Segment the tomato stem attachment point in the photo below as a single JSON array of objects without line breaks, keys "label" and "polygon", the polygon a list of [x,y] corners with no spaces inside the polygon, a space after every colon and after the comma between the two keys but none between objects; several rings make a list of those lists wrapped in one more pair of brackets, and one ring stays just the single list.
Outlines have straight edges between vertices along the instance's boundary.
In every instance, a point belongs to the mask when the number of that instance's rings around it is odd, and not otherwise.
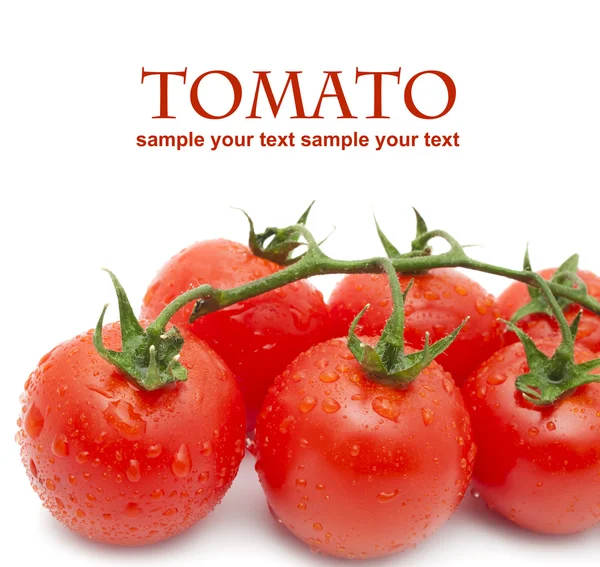
[{"label": "tomato stem attachment point", "polygon": [[160,329],[151,325],[145,330],[140,324],[134,313],[125,291],[116,277],[111,271],[105,270],[110,276],[118,298],[122,344],[122,351],[107,350],[103,342],[103,322],[108,305],[104,306],[94,332],[93,343],[99,355],[118,368],[129,379],[144,390],[155,390],[168,384],[187,380],[187,371],[179,362],[179,354],[184,343],[183,338],[175,326],[164,332],[164,327]]}]

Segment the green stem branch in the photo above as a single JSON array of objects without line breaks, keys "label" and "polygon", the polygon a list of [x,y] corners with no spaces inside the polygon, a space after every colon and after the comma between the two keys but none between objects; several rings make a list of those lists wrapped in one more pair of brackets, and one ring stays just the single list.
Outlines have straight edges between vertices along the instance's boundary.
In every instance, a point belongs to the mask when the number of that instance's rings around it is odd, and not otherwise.
[{"label": "green stem branch", "polygon": [[[149,328],[148,332],[161,332],[175,313],[191,302],[197,302],[190,320],[192,321],[204,315],[268,292],[293,282],[318,275],[333,274],[379,273],[385,272],[380,256],[362,260],[340,260],[331,258],[322,252],[312,235],[303,225],[295,225],[308,244],[308,251],[296,262],[271,275],[228,290],[218,289],[206,284],[190,290],[179,296],[166,306]],[[526,270],[515,270],[478,261],[469,257],[461,246],[449,235],[442,231],[429,231],[418,238],[418,245],[425,245],[431,238],[440,237],[450,243],[451,249],[447,252],[435,255],[407,255],[390,260],[396,272],[409,274],[439,268],[458,267],[496,275],[522,282],[533,287],[540,288],[540,278],[536,273]],[[600,302],[588,295],[584,296],[574,288],[552,282],[546,282],[547,286],[554,296],[563,297],[583,307],[600,316]]]}]

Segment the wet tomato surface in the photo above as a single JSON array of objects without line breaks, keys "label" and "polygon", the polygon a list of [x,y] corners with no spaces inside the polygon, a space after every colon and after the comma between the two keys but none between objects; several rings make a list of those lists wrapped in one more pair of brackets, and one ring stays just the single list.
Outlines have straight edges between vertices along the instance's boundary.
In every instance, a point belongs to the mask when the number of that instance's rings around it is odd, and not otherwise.
[{"label": "wet tomato surface", "polygon": [[[470,377],[463,388],[466,403],[471,413],[473,430],[478,452],[473,478],[475,488],[491,508],[520,526],[539,532],[557,534],[578,532],[600,522],[600,382],[582,386],[573,394],[548,407],[537,407],[526,401],[515,387],[516,377],[529,371],[522,343],[515,343],[497,352]],[[538,348],[548,356],[554,352],[561,339],[548,338],[537,342]],[[575,361],[580,364],[595,357],[588,350],[575,346]]]},{"label": "wet tomato surface", "polygon": [[[58,346],[44,357],[25,384],[17,438],[21,446],[21,456],[33,487],[52,514],[71,529],[88,538],[120,545],[140,545],[159,541],[183,531],[210,512],[221,499],[234,479],[244,452],[245,420],[242,399],[231,371],[207,345],[193,338],[186,340],[179,361],[188,369],[188,381],[152,392],[141,391],[96,353],[90,331]],[[118,349],[121,343],[119,324],[104,327],[104,341],[109,348]]]},{"label": "wet tomato surface", "polygon": [[[531,301],[527,285],[520,282],[514,282],[498,297],[498,309],[504,319],[510,319],[516,311]],[[583,346],[596,353],[600,352],[600,317],[589,311],[584,310],[579,326],[576,341]],[[541,313],[536,313],[523,317],[517,325],[533,338],[538,339],[554,335],[558,332],[558,325],[555,319],[549,315]],[[580,270],[576,274],[586,283],[588,294],[600,301],[600,278],[591,272]],[[582,308],[575,303],[565,309],[565,316],[570,324]],[[539,272],[544,279],[549,280],[557,269],[547,269]],[[506,334],[506,343],[515,343],[518,339],[514,333],[510,332]]]},{"label": "wet tomato surface", "polygon": [[452,515],[467,490],[476,449],[471,438],[469,418],[458,389],[447,372],[433,361],[406,389],[395,389],[375,383],[368,379],[342,339],[332,339],[309,350],[298,357],[277,380],[269,392],[257,421],[256,437],[257,459],[256,467],[272,513],[296,536],[317,552],[347,558],[365,558],[390,554],[413,546],[435,531]]},{"label": "wet tomato surface", "polygon": [[[432,342],[439,340],[459,326],[466,317],[470,318],[451,346],[436,359],[453,377],[460,386],[468,374],[502,345],[503,326],[497,320],[498,312],[494,298],[477,283],[455,269],[435,269],[423,274],[398,276],[403,290],[413,278],[414,283],[406,298],[405,311],[405,341],[416,348],[422,348],[425,333],[429,331]],[[357,332],[369,336],[380,334],[393,309],[388,280],[386,274],[353,274],[343,278],[335,288],[329,302],[335,336],[345,336],[353,319],[368,302],[370,307],[359,322]]]},{"label": "wet tomato surface", "polygon": [[[331,337],[328,312],[321,293],[306,281],[299,281],[202,317],[190,325],[188,320],[193,308],[193,303],[180,311],[170,320],[180,329],[186,329],[207,342],[225,361],[235,374],[245,401],[249,430],[253,429],[257,414],[268,388],[278,374],[299,354],[311,346]],[[162,268],[146,293],[141,316],[153,320],[167,304],[180,294],[202,284],[209,284],[221,289],[229,289],[278,272],[282,266],[253,255],[246,246],[223,239],[196,243],[179,253]]]}]

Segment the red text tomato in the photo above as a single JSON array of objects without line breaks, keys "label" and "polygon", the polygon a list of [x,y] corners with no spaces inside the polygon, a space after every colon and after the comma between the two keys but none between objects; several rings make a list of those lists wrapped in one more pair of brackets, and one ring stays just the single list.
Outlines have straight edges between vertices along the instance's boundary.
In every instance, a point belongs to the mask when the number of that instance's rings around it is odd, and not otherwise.
[{"label": "red text tomato", "polygon": [[[468,315],[470,319],[451,346],[436,359],[450,373],[460,386],[468,374],[502,345],[503,326],[496,321],[498,314],[495,301],[481,286],[455,269],[435,269],[423,274],[399,276],[403,290],[413,278],[414,283],[406,299],[405,339],[408,344],[422,349],[425,333],[429,331],[432,341],[437,341],[453,331]],[[380,334],[392,310],[388,278],[385,274],[358,274],[345,276],[334,290],[329,302],[335,336],[345,336],[353,319],[367,303],[371,305],[359,322],[357,332],[368,336]]]},{"label": "red text tomato", "polygon": [[[141,545],[158,541],[181,532],[209,513],[222,498],[236,475],[244,452],[245,420],[242,398],[231,371],[208,346],[194,338],[186,340],[179,360],[188,370],[188,381],[150,392],[140,390],[95,352],[90,331],[60,345],[44,357],[26,383],[17,439],[21,444],[21,456],[33,487],[52,514],[66,526],[88,538],[120,545]],[[119,324],[104,327],[104,340],[108,348],[118,349],[121,343]]]},{"label": "red text tomato", "polygon": [[[463,390],[467,406],[471,412],[473,431],[478,450],[473,479],[475,488],[490,507],[520,526],[539,532],[557,534],[578,532],[600,522],[600,384],[595,383],[580,387],[575,393],[548,407],[537,407],[525,400],[515,387],[515,379],[529,370],[523,347],[520,342],[506,347],[496,353],[468,379]],[[537,343],[538,348],[548,356],[554,352],[560,340],[556,338],[547,338]],[[576,346],[575,361],[579,363],[592,359],[593,355],[585,349]]]},{"label": "red text tomato", "polygon": [[[504,319],[510,319],[516,311],[531,301],[527,285],[520,282],[514,282],[498,298],[498,309]],[[578,343],[594,352],[600,352],[600,317],[588,311],[584,311],[580,322],[576,339]],[[523,317],[517,325],[533,338],[537,339],[550,336],[558,332],[558,325],[555,319],[549,315],[538,313]],[[576,273],[586,284],[588,293],[600,301],[600,278],[591,272],[581,270]],[[565,311],[566,319],[570,324],[581,309],[579,305],[572,304]],[[539,273],[544,279],[549,280],[557,269],[546,269]],[[518,340],[514,333],[506,333],[506,343],[512,343]]]},{"label": "red text tomato", "polygon": [[[278,374],[300,353],[315,344],[331,337],[328,312],[321,293],[305,281],[300,281],[207,315],[190,324],[188,320],[193,308],[192,303],[176,314],[171,320],[179,329],[187,329],[206,342],[224,359],[237,378],[246,406],[249,430],[253,429],[256,416],[268,388]],[[202,284],[209,284],[222,289],[230,289],[272,274],[281,269],[279,265],[253,255],[246,246],[225,240],[216,240],[196,243],[182,251],[163,267],[146,293],[141,316],[153,320],[167,304],[180,294]]]},{"label": "red text tomato", "polygon": [[[272,513],[295,535],[317,552],[347,558],[365,558],[385,555],[412,547],[435,531],[452,515],[467,489],[476,450],[471,438],[468,413],[450,375],[434,362],[404,389],[395,389],[370,381],[350,352],[344,339],[332,339],[303,353],[281,375],[270,390],[258,418],[256,432],[257,470]],[[373,345],[375,339],[362,339]]]}]

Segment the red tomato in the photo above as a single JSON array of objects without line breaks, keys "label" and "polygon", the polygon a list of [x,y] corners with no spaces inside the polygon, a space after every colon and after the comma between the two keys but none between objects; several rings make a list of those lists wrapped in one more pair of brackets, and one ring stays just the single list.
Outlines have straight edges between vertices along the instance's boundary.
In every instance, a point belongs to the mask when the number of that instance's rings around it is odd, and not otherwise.
[{"label": "red tomato", "polygon": [[[306,281],[300,281],[200,318],[191,324],[187,321],[193,308],[193,303],[180,311],[171,321],[179,328],[188,330],[207,342],[225,361],[235,374],[241,389],[246,406],[249,431],[253,429],[256,417],[268,388],[279,373],[299,354],[314,344],[331,337],[328,312],[321,293]],[[196,243],[182,251],[163,267],[146,293],[141,316],[153,320],[167,304],[183,292],[202,284],[209,284],[222,289],[229,289],[272,274],[281,269],[279,265],[253,255],[248,248],[240,244],[221,239]]]},{"label": "red tomato", "polygon": [[[430,333],[432,342],[439,340],[455,329],[468,315],[470,319],[451,346],[436,359],[450,373],[460,386],[470,372],[502,346],[503,326],[496,321],[498,314],[495,301],[481,286],[455,269],[435,269],[420,275],[401,275],[399,279],[403,290],[414,277],[414,284],[407,297],[405,308],[405,341],[410,345],[421,349],[426,332]],[[344,277],[335,288],[329,301],[332,323],[336,336],[345,336],[352,321],[361,309],[369,302],[370,307],[359,322],[357,332],[368,336],[380,334],[392,310],[388,278],[385,274],[358,274]]]},{"label": "red tomato", "polygon": [[[192,338],[185,341],[180,361],[188,370],[188,380],[167,388],[149,392],[139,390],[110,364],[98,355],[92,344],[93,331],[89,331],[60,345],[41,359],[39,365],[26,382],[18,438],[21,445],[21,456],[33,487],[52,514],[66,526],[88,538],[120,545],[141,545],[159,541],[183,531],[210,512],[222,498],[236,475],[244,452],[245,423],[243,403],[232,373],[215,353],[205,344]],[[108,348],[120,348],[120,326],[116,323],[104,327],[104,341]]]},{"label": "red tomato", "polygon": [[[499,297],[497,302],[499,311],[504,319],[510,319],[515,312],[531,301],[526,283],[515,282],[506,289]],[[600,317],[588,311],[584,311],[580,323],[576,339],[578,343],[594,352],[600,352]],[[523,329],[534,339],[539,339],[558,333],[558,325],[555,319],[548,315],[541,313],[536,313],[523,318],[518,322],[518,326]],[[591,272],[581,270],[576,273],[585,283],[590,295],[600,300],[600,278]],[[565,309],[566,320],[571,323],[582,307],[574,304]],[[556,268],[543,270],[539,272],[544,279],[549,280],[556,271]],[[511,332],[506,334],[506,342],[510,344],[518,340],[515,334]]]},{"label": "red tomato", "polygon": [[[600,522],[600,384],[596,383],[580,387],[574,394],[549,407],[533,406],[515,388],[516,377],[529,371],[523,346],[520,342],[506,347],[496,353],[468,379],[463,390],[466,404],[471,410],[473,432],[478,449],[474,473],[474,486],[489,506],[516,524],[537,532],[556,534],[578,532]],[[561,340],[554,337],[537,342],[538,348],[549,357],[555,350]],[[587,349],[576,346],[574,360],[578,363],[595,358]]]},{"label": "red tomato", "polygon": [[[316,551],[345,558],[362,558],[386,555],[409,548],[430,535],[452,515],[467,489],[476,450],[471,438],[469,419],[459,389],[455,387],[450,375],[434,362],[405,389],[395,389],[370,381],[349,350],[345,339],[332,339],[310,349],[298,357],[277,380],[269,392],[257,421],[256,436],[257,460],[256,467],[272,513],[295,535]],[[374,345],[375,339],[362,339]]]}]

